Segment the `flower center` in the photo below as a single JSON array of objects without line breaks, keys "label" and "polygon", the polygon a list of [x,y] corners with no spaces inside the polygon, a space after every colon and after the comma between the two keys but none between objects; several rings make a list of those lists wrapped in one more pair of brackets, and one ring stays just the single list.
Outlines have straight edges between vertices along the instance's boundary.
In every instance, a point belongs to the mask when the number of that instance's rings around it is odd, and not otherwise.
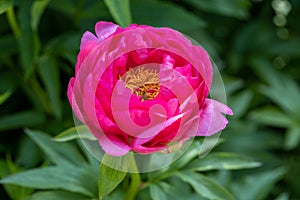
[{"label": "flower center", "polygon": [[142,97],[142,100],[151,100],[155,98],[159,93],[160,87],[159,75],[158,71],[154,69],[150,69],[142,67],[138,67],[136,68],[130,69],[122,79],[125,83],[125,87],[129,88],[132,92],[138,96]]}]

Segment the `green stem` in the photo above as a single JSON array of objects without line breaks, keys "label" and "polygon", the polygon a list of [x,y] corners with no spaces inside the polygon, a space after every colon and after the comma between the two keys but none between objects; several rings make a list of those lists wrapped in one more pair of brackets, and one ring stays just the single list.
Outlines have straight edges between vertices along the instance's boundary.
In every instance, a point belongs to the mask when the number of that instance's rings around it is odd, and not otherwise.
[{"label": "green stem", "polygon": [[134,154],[131,154],[130,165],[131,166],[129,166],[132,172],[131,173],[131,183],[129,188],[125,196],[125,200],[134,200],[138,192],[141,181],[140,174],[138,173],[138,169],[135,161]]},{"label": "green stem", "polygon": [[20,31],[19,26],[17,22],[14,10],[14,8],[12,5],[7,11],[7,16],[9,24],[12,30],[15,37],[18,38],[20,37]]}]

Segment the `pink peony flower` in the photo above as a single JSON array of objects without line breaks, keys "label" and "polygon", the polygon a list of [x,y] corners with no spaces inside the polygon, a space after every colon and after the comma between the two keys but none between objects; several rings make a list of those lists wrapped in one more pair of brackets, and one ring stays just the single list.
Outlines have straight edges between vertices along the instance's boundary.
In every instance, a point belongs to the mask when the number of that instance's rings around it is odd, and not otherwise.
[{"label": "pink peony flower", "polygon": [[231,108],[215,100],[207,98],[212,81],[212,66],[208,55],[205,50],[198,46],[193,45],[184,35],[170,28],[156,28],[148,26],[131,25],[125,29],[109,22],[98,22],[95,28],[96,36],[90,32],[85,32],[81,40],[80,51],[76,62],[75,76],[69,80],[68,97],[73,110],[78,119],[84,123],[98,140],[103,150],[108,154],[115,156],[121,156],[131,151],[144,154],[154,153],[158,151],[169,152],[173,144],[181,144],[192,137],[199,136],[209,136],[224,129],[228,122],[223,114],[232,114]]}]

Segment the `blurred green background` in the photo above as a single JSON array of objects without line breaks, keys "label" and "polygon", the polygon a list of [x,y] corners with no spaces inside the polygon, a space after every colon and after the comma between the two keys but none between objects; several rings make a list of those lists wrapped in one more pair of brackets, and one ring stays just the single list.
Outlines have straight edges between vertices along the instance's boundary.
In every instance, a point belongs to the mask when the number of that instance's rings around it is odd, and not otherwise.
[{"label": "blurred green background", "polygon": [[[89,155],[84,153],[79,144],[74,141],[66,143],[55,143],[51,148],[44,142],[66,129],[74,126],[72,114],[66,95],[66,91],[69,78],[73,76],[81,35],[87,30],[94,32],[94,26],[97,21],[112,21],[125,26],[130,22],[158,27],[171,27],[195,39],[207,50],[219,68],[225,84],[228,104],[234,111],[234,115],[229,118],[229,126],[222,134],[222,141],[214,151],[238,153],[261,163],[259,168],[230,171],[225,167],[203,173],[208,177],[224,187],[238,200],[278,199],[276,200],[300,199],[300,90],[299,86],[300,76],[300,0],[130,0],[35,0],[0,0],[0,177],[4,178],[11,174],[34,168],[43,168],[54,162],[51,158],[59,159],[62,155],[75,163],[86,162],[86,157],[93,162]],[[52,199],[43,193],[31,197],[38,191],[33,188],[52,191],[57,189],[55,199],[89,199],[83,196],[95,197],[80,187],[71,189],[64,185],[62,179],[62,184],[40,187],[21,182],[19,186],[7,184],[0,186],[0,200],[13,199]],[[173,199],[207,199],[195,195],[197,189],[179,182],[172,177],[157,187],[150,187],[150,193],[153,200],[156,194],[168,200],[168,186],[164,184],[169,183],[180,192],[176,195],[175,188]],[[149,188],[141,191],[139,199],[149,199]],[[87,179],[89,186],[94,192],[97,182]],[[58,172],[63,176],[65,172],[51,169],[43,176]],[[82,170],[87,168],[85,164],[73,172],[80,174]],[[65,179],[66,183],[77,181]],[[119,199],[117,194],[110,199]],[[81,191],[82,196],[78,196],[77,191]],[[82,174],[82,176],[95,176]]]}]

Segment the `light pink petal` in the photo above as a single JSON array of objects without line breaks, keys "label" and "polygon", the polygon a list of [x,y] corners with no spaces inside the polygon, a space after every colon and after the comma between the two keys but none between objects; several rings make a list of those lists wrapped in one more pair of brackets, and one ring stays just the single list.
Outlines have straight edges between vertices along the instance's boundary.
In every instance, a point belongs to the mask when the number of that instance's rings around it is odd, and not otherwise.
[{"label": "light pink petal", "polygon": [[83,35],[81,39],[80,49],[82,49],[85,44],[90,41],[94,41],[97,42],[97,37],[92,33],[88,31],[86,31]]},{"label": "light pink petal", "polygon": [[206,99],[204,103],[204,105],[201,115],[200,113],[200,118],[199,127],[197,135],[200,136],[209,136],[218,132],[224,129],[226,126],[228,122],[223,113],[228,115],[232,115],[233,113],[231,109],[227,106],[224,104],[212,99]]},{"label": "light pink petal", "polygon": [[95,27],[95,31],[98,38],[98,43],[99,43],[114,33],[115,33],[116,30],[119,26],[110,22],[104,22],[100,21],[102,22],[98,22]]}]

